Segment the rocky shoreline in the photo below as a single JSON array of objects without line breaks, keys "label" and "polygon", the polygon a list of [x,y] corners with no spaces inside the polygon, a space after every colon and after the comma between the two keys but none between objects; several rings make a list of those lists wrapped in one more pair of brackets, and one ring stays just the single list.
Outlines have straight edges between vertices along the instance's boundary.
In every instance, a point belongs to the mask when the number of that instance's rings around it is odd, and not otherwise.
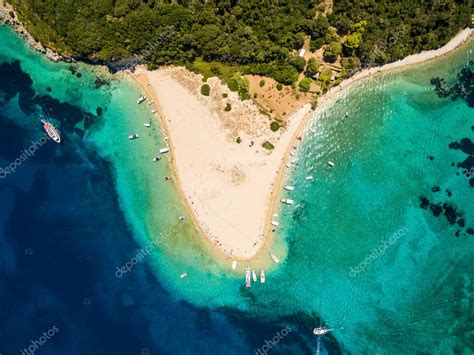
[{"label": "rocky shoreline", "polygon": [[49,48],[45,47],[31,36],[18,19],[16,14],[12,7],[8,4],[0,1],[0,23],[6,26],[6,25],[10,26],[22,37],[26,40],[30,47],[44,54],[49,59],[55,62],[62,61],[70,62],[74,61],[72,58],[60,55],[56,53]]}]

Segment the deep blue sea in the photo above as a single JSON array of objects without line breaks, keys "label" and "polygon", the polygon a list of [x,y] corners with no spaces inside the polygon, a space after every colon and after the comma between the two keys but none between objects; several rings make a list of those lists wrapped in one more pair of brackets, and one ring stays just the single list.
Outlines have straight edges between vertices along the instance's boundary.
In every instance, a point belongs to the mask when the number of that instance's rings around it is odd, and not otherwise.
[{"label": "deep blue sea", "polygon": [[[150,160],[164,143],[163,133],[149,106],[135,104],[141,92],[126,75],[111,75],[101,67],[83,64],[53,63],[31,49],[10,28],[0,26],[0,354],[259,354],[317,354],[318,342],[311,329],[324,323],[335,331],[319,339],[321,354],[473,354],[474,300],[474,174],[474,145],[473,40],[446,56],[424,64],[374,76],[345,91],[317,113],[307,129],[286,182],[297,187],[294,192],[282,192],[295,200],[294,206],[284,206],[280,211],[280,227],[275,236],[281,263],[266,269],[267,283],[244,288],[243,262],[232,272],[230,259],[216,253],[188,220],[181,223],[177,217],[187,213],[173,181],[167,183],[161,178],[171,172],[166,158],[156,164]],[[49,119],[61,132],[62,144],[46,140],[40,118]],[[269,257],[265,253],[247,263],[254,268]],[[117,276],[117,270],[135,259],[130,271]],[[127,135],[140,132],[140,140],[128,141]],[[185,280],[179,277],[184,271],[190,274]],[[336,162],[331,169],[327,160]]]},{"label": "deep blue sea", "polygon": [[[116,97],[128,93],[134,102],[139,91],[125,83],[113,83],[98,89],[94,87],[96,73],[89,73],[79,65],[80,76],[66,64],[53,64],[29,49],[17,35],[7,28],[0,28],[0,165],[0,249],[0,351],[1,355],[20,354],[24,349],[43,354],[244,354],[260,347],[284,327],[279,323],[260,322],[230,308],[216,310],[195,306],[171,295],[165,290],[145,262],[135,266],[132,274],[116,278],[116,268],[132,258],[140,248],[124,216],[116,191],[116,173],[109,162],[99,155],[94,145],[86,141],[89,126],[101,128],[101,116],[94,107],[88,111],[85,103],[96,103],[104,111],[115,112],[110,102]],[[40,116],[49,118],[61,131],[63,143],[59,145],[50,141],[40,145],[44,138]],[[289,333],[285,342],[275,353],[284,352],[290,347],[301,353],[310,353],[308,346],[294,333]],[[35,154],[27,155],[24,149],[31,149]],[[42,333],[54,334],[47,339]],[[7,166],[15,170],[6,172]]]}]

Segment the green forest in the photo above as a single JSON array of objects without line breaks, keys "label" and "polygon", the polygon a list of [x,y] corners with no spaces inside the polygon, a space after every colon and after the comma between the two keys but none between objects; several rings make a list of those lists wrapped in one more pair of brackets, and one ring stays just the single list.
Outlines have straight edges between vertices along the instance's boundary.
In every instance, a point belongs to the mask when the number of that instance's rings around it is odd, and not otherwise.
[{"label": "green forest", "polygon": [[10,0],[20,19],[35,38],[59,53],[77,58],[111,62],[134,56],[143,58],[151,68],[164,64],[178,64],[200,69],[195,63],[221,63],[211,67],[214,75],[221,75],[226,68],[245,74],[257,74],[271,77],[283,84],[292,84],[308,64],[294,53],[309,39],[312,51],[324,47],[325,60],[333,61],[341,57],[346,76],[360,67],[393,61],[413,53],[441,46],[470,23],[469,0],[438,0],[434,1],[412,0],[395,1],[383,0],[334,0],[332,8],[326,14],[324,3],[318,0],[87,0]]}]

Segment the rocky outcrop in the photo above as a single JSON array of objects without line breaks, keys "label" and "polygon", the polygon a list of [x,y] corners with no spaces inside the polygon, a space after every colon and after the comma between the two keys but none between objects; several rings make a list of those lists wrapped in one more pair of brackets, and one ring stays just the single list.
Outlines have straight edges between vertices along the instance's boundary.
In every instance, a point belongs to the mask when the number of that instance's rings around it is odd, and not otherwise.
[{"label": "rocky outcrop", "polygon": [[18,18],[12,7],[8,4],[0,2],[0,22],[2,25],[6,25],[10,26],[27,41],[30,46],[39,52],[44,53],[47,58],[55,62],[60,61],[73,61],[72,58],[60,55],[48,48],[44,47],[41,43],[37,41],[31,36],[18,19]]}]

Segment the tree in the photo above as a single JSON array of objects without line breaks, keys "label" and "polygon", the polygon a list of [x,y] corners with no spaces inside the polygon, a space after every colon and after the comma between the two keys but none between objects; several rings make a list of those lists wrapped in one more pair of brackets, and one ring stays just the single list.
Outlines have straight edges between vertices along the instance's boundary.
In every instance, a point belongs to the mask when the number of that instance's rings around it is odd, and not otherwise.
[{"label": "tree", "polygon": [[203,84],[201,87],[201,94],[205,96],[209,96],[210,94],[210,86],[207,84]]},{"label": "tree", "polygon": [[326,47],[324,53],[324,57],[328,62],[332,62],[336,61],[337,57],[341,54],[342,50],[342,44],[339,42],[333,41]]},{"label": "tree", "polygon": [[346,40],[343,45],[351,51],[358,48],[360,45],[362,38],[362,34],[359,32],[355,32],[348,35]]},{"label": "tree", "polygon": [[316,75],[318,71],[320,65],[319,61],[315,58],[310,58],[308,62],[308,64],[305,71],[305,76],[310,78],[314,78]]},{"label": "tree", "polygon": [[296,81],[298,77],[299,73],[294,66],[287,64],[282,64],[284,65],[279,65],[273,70],[272,70],[270,75],[277,81],[283,84],[289,85]]},{"label": "tree", "polygon": [[310,78],[305,78],[301,80],[299,84],[299,87],[301,91],[309,91],[312,81],[312,79]]},{"label": "tree", "polygon": [[299,73],[303,72],[306,65],[306,61],[303,57],[297,56],[293,56],[295,57],[290,58],[289,62]]}]

